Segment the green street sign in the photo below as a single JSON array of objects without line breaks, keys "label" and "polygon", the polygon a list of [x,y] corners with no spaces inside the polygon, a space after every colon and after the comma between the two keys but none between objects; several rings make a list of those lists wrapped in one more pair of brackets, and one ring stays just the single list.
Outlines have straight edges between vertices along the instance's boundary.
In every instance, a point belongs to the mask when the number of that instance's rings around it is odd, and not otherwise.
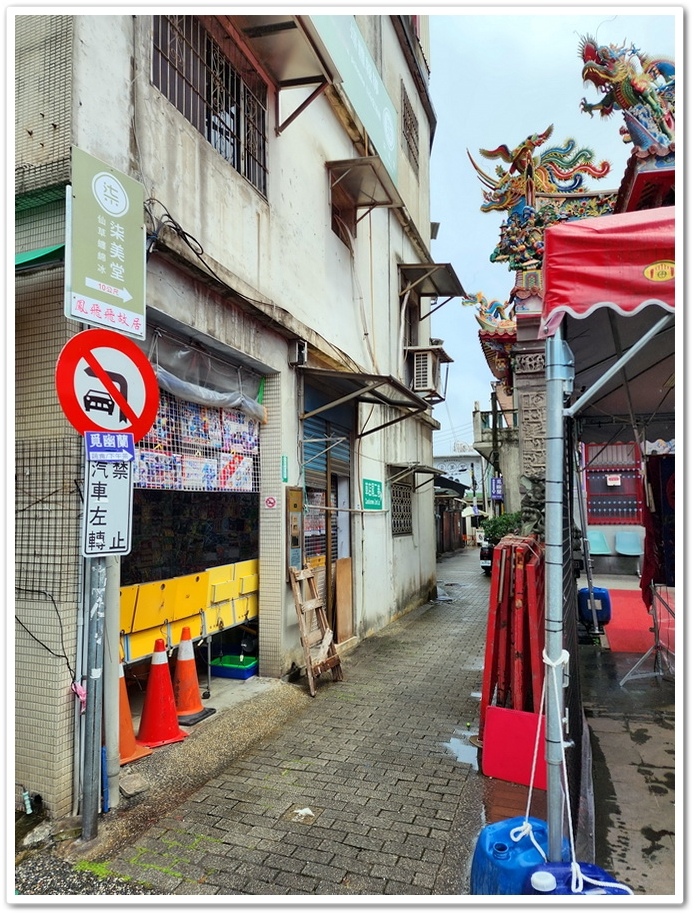
[{"label": "green street sign", "polygon": [[383,487],[382,482],[368,479],[362,479],[363,509],[368,510],[382,510],[383,506],[383,498],[382,500]]},{"label": "green street sign", "polygon": [[86,324],[108,328],[144,340],[146,335],[145,314],[145,275],[146,271],[143,185],[76,147],[72,147],[72,186],[68,188],[66,204],[66,254],[65,315]]}]

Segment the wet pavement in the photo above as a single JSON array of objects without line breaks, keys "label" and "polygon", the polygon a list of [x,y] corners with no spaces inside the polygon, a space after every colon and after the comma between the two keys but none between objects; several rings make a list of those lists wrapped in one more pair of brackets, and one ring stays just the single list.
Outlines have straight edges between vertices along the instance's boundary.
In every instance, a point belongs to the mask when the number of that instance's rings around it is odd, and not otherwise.
[{"label": "wet pavement", "polygon": [[[469,895],[471,859],[483,826],[526,813],[546,819],[546,793],[483,775],[480,749],[476,744],[490,580],[481,573],[476,549],[467,549],[438,561],[438,599],[401,618],[341,656],[344,680],[333,682],[329,672],[318,679],[316,697],[310,698],[305,677],[294,683],[257,678],[235,683],[215,677],[207,705],[218,711],[194,727],[185,741],[158,748],[148,757],[122,768],[122,785],[139,783],[109,814],[100,816],[96,841],[63,841],[53,851],[66,861],[97,864],[103,874],[129,881],[132,893],[187,897],[250,895],[291,898],[301,895],[429,896]],[[610,651],[600,645],[581,645],[583,691],[593,751],[595,819],[589,823],[597,864],[641,895],[673,895],[680,847],[675,838],[675,728],[673,680],[655,677],[618,683],[638,657]]]},{"label": "wet pavement", "polygon": [[677,818],[675,776],[676,768],[674,683],[669,677],[648,677],[628,680],[623,687],[619,684],[640,656],[581,645],[580,650],[583,667],[583,700],[592,742],[595,807],[596,857],[611,874],[619,874],[637,894],[672,895],[675,891],[675,863],[684,853],[674,826]]}]

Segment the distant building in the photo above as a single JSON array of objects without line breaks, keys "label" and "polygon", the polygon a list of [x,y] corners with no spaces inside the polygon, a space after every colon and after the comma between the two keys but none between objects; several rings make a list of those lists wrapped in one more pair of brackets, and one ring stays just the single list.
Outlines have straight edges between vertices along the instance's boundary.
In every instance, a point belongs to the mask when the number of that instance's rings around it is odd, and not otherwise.
[{"label": "distant building", "polygon": [[[434,455],[432,464],[447,478],[465,485],[466,490],[464,497],[471,506],[474,495],[479,506],[484,507],[484,486],[485,462],[481,455],[470,445],[462,442],[462,450],[455,453]],[[473,488],[472,485],[472,468],[473,472]]]}]

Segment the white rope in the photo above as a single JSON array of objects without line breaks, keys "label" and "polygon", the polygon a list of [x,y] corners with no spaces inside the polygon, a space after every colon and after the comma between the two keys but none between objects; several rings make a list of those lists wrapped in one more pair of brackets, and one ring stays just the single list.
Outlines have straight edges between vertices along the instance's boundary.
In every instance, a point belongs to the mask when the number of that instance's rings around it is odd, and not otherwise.
[{"label": "white rope", "polygon": [[[601,887],[621,889],[632,895],[633,891],[625,885],[618,882],[609,882],[591,878],[583,873],[576,857],[574,841],[566,758],[565,753],[561,754],[562,767],[562,788],[567,810],[569,839],[571,854],[571,893],[576,894],[582,893],[584,882]],[[568,651],[564,649],[556,662],[551,661],[544,650],[542,656],[546,668],[554,668],[568,663],[569,657]],[[562,734],[563,724],[561,706],[561,698],[558,693],[558,679],[554,677],[553,682],[556,695],[554,711],[558,718],[559,734]],[[546,686],[546,674],[545,672],[542,694],[543,699]],[[543,709],[543,701],[540,708]]]},{"label": "white rope", "polygon": [[582,873],[579,863],[573,861],[571,865],[571,871],[572,875],[571,882],[571,891],[575,894],[581,893],[583,889],[584,883],[590,884],[602,888],[617,888],[623,890],[629,895],[633,895],[631,888],[619,882],[604,881],[599,879],[593,878]]},{"label": "white rope", "polygon": [[[529,821],[530,815],[533,787],[536,770],[543,713],[546,690],[546,673],[543,680],[541,697],[535,737],[531,774],[525,814],[523,824],[510,830],[510,837],[513,842],[518,842],[525,836],[529,836],[530,840],[541,856],[543,861],[547,861],[546,853],[536,840],[534,836],[532,827]],[[547,659],[544,652],[544,659]]]},{"label": "white rope", "polygon": [[522,840],[524,836],[529,836],[531,843],[537,850],[541,856],[543,861],[547,862],[547,857],[543,849],[537,841],[534,835],[532,826],[529,822],[528,815],[525,815],[525,821],[518,827],[512,828],[509,835],[513,842],[518,842]]},{"label": "white rope", "polygon": [[[545,668],[534,745],[531,774],[526,808],[523,823],[517,827],[511,828],[509,836],[515,844],[527,836],[540,855],[544,863],[548,861],[546,853],[536,839],[530,821],[530,815],[534,778],[536,771],[544,704],[546,698],[548,669],[568,665],[569,653],[564,648],[556,661],[552,661],[543,649],[542,655]],[[633,891],[626,885],[619,882],[605,881],[585,875],[576,859],[572,822],[566,758],[563,752],[562,757],[562,789],[567,811],[571,857],[571,894],[581,894],[585,883],[601,888],[617,888],[633,896]],[[563,724],[561,709],[561,698],[558,694],[558,679],[554,678],[555,698],[555,705],[553,710],[558,718],[559,734],[562,734]]]}]

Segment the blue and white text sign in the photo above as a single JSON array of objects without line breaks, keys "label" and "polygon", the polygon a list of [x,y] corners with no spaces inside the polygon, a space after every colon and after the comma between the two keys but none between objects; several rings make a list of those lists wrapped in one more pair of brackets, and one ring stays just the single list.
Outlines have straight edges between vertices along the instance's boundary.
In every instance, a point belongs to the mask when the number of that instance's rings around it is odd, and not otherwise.
[{"label": "blue and white text sign", "polygon": [[123,462],[134,461],[134,437],[132,433],[113,433],[94,431],[89,431],[84,433],[87,452],[87,461]]}]

